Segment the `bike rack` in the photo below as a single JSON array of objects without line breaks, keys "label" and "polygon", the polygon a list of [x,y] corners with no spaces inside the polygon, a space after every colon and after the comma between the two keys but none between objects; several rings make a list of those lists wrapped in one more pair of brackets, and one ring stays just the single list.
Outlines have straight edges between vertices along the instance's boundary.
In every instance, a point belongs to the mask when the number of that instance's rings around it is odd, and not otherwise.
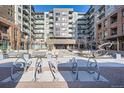
[{"label": "bike rack", "polygon": [[78,80],[78,66],[77,61],[75,57],[73,57],[71,61],[72,61],[72,73],[75,74],[76,74],[76,80]]},{"label": "bike rack", "polygon": [[[13,75],[15,72],[16,69],[17,71],[18,72],[16,73],[21,74],[21,71],[19,71],[23,69],[24,72],[26,72],[28,68],[29,68],[32,63],[32,61],[28,60],[27,61],[24,57],[24,54],[18,54],[17,57],[18,57],[14,63],[13,64],[11,68],[11,74],[10,72],[11,79],[12,81],[16,79],[13,77]],[[21,62],[18,62],[20,59],[24,61]]]},{"label": "bike rack", "polygon": [[56,72],[56,68],[52,62],[51,63],[52,55],[53,54],[48,53],[47,57],[48,61],[49,68],[52,75],[54,79],[53,80],[53,81],[57,79],[55,74]]},{"label": "bike rack", "polygon": [[33,81],[36,81],[37,79],[37,74],[41,73],[42,71],[42,58],[41,57],[37,57],[36,63],[35,66],[34,78]]},{"label": "bike rack", "polygon": [[[88,71],[87,72],[91,74],[94,74],[96,72],[90,69],[90,68],[94,67],[96,70],[98,75],[97,76],[96,80],[99,80],[100,78],[100,72],[99,67],[97,63],[96,58],[97,57],[103,56],[108,54],[108,51],[105,49],[104,48],[105,46],[108,50],[112,45],[112,43],[110,42],[106,42],[108,43],[104,43],[98,46],[98,50],[95,52],[90,51],[92,52],[92,57],[89,57],[88,60],[87,65]],[[89,60],[93,60],[93,62],[92,62]]]},{"label": "bike rack", "polygon": [[[96,80],[99,80],[100,78],[100,72],[99,67],[95,58],[94,57],[90,57],[88,60],[87,65],[88,70],[86,71],[90,74],[94,74],[96,72],[92,70],[89,68],[93,68],[94,67],[97,72],[97,76]],[[89,61],[92,59],[94,62]]]}]

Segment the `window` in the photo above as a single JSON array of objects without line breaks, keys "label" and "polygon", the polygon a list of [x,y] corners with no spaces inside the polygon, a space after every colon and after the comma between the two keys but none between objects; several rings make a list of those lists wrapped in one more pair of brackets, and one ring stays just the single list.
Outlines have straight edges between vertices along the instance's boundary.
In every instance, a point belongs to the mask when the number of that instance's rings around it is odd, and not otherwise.
[{"label": "window", "polygon": [[56,26],[60,26],[60,23],[55,23]]},{"label": "window", "polygon": [[60,27],[58,26],[56,26],[55,30],[58,31],[60,31]]},{"label": "window", "polygon": [[122,32],[124,35],[124,23],[122,26]]},{"label": "window", "polygon": [[117,13],[113,15],[111,17],[111,24],[117,22]]},{"label": "window", "polygon": [[66,31],[66,28],[62,28],[61,27],[62,31]]},{"label": "window", "polygon": [[61,23],[62,27],[67,27],[67,23],[62,23],[62,25]]},{"label": "window", "polygon": [[117,28],[112,28],[111,31],[111,35],[117,35]]},{"label": "window", "polygon": [[107,23],[108,24],[106,19],[104,22],[104,27],[107,27]]},{"label": "window", "polygon": [[60,16],[60,13],[55,13],[56,16]]},{"label": "window", "polygon": [[67,18],[63,17],[62,20],[63,21],[67,21]]},{"label": "window", "polygon": [[69,14],[66,12],[62,12],[62,16],[67,16]]},{"label": "window", "polygon": [[124,18],[124,8],[122,11],[122,15]]},{"label": "window", "polygon": [[21,13],[21,9],[19,8],[18,7],[18,12]]},{"label": "window", "polygon": [[10,9],[8,9],[8,14],[10,14]]},{"label": "window", "polygon": [[56,16],[55,21],[58,21],[60,19],[57,17]]},{"label": "window", "polygon": [[112,5],[107,5],[107,8],[108,10],[111,6]]},{"label": "window", "polygon": [[18,16],[18,20],[21,21],[21,16]]},{"label": "window", "polygon": [[46,15],[47,19],[49,16],[47,13]]}]

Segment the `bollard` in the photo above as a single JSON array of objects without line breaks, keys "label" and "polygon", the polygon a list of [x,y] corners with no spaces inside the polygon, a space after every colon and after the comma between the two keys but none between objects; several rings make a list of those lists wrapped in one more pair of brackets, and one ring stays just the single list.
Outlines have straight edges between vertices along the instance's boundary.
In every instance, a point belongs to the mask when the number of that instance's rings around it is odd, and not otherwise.
[{"label": "bollard", "polygon": [[119,60],[121,59],[121,54],[116,53],[116,59]]}]

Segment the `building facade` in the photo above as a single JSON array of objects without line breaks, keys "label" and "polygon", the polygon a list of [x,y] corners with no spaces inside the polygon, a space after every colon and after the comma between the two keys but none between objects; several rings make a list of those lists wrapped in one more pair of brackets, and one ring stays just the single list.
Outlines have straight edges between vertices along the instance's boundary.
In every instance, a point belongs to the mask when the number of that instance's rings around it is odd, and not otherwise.
[{"label": "building facade", "polygon": [[15,20],[14,15],[15,17],[14,13],[15,14],[14,8],[15,9],[14,5],[0,5],[0,17],[4,18],[12,22],[16,21]]},{"label": "building facade", "polygon": [[36,15],[34,13],[34,9],[32,5],[15,5],[15,24],[16,24],[20,27],[21,31],[21,49],[32,49],[32,45],[34,41],[34,34],[33,36],[34,32],[33,33],[35,25],[34,23],[35,21],[34,15]]},{"label": "building facade", "polygon": [[48,13],[44,12],[39,12],[41,13],[36,12],[38,13],[35,13],[35,23],[34,36],[35,40],[34,45],[34,49],[46,49],[47,45],[46,47],[46,41],[47,36],[46,32],[47,34],[47,29],[49,25],[47,19],[48,21]]},{"label": "building facade", "polygon": [[99,9],[101,9],[101,7],[103,8],[104,7],[103,11],[104,10],[102,13],[105,14],[103,15],[105,16],[100,19],[98,19],[96,27],[97,27],[96,33],[97,33],[96,37],[98,42],[101,41],[107,41],[105,40],[112,42],[113,44],[112,48],[110,49],[115,50],[119,51],[119,50],[123,51],[124,49],[124,29],[123,31],[124,27],[124,6],[101,6],[100,5]]},{"label": "building facade", "polygon": [[20,28],[18,26],[4,18],[0,18],[0,49],[3,50],[8,50],[6,49],[10,50],[14,49],[12,50],[19,50],[20,48],[20,40],[21,42],[20,34],[21,36],[20,32]]},{"label": "building facade", "polygon": [[13,50],[17,49],[16,50],[20,49],[20,28],[16,25],[14,24],[15,20],[15,14],[14,16],[15,12],[14,9],[15,9],[14,5],[1,5],[0,8],[0,50],[5,50],[10,49],[8,50],[15,49]]},{"label": "building facade", "polygon": [[74,9],[68,8],[70,9],[66,8],[55,8],[57,9],[53,9],[53,11],[50,11],[49,14],[49,38],[47,40],[47,44],[50,49],[61,49],[74,48],[76,44],[75,35],[75,27],[74,29],[75,24],[76,18],[75,19],[76,13],[72,10]]}]

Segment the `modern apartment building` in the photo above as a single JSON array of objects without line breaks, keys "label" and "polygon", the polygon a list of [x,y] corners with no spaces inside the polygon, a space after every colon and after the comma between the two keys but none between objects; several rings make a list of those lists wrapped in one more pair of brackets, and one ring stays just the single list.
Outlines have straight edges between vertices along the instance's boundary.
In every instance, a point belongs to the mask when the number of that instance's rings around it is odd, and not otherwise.
[{"label": "modern apartment building", "polygon": [[47,33],[49,29],[49,23],[48,18],[49,20],[48,13],[49,12],[42,12],[38,13],[39,12],[35,13],[35,25],[34,34],[35,38],[34,36],[35,40],[34,45],[34,49],[46,49],[47,46],[46,45]]},{"label": "modern apartment building", "polygon": [[95,34],[96,30],[96,26],[95,28],[96,22],[96,9],[95,11],[96,6],[91,6],[87,12],[85,13],[80,13],[78,12],[77,26],[76,29],[78,40],[77,38],[78,49],[88,49],[92,47],[90,47],[91,45],[94,46],[96,45],[93,43],[91,43],[95,40],[96,32]]},{"label": "modern apartment building", "polygon": [[76,44],[75,35],[75,28],[74,30],[75,24],[75,20],[76,22],[75,15],[75,11],[74,13],[73,9],[69,8],[56,8],[54,9],[52,10],[54,11],[50,11],[49,14],[49,30],[50,28],[49,35],[49,39],[47,41],[47,45],[48,45],[50,49],[61,49],[74,48]]},{"label": "modern apartment building", "polygon": [[35,25],[34,24],[35,20],[34,17],[35,13],[34,15],[34,9],[32,5],[15,5],[15,22],[21,29],[21,49],[31,49],[32,47],[32,43],[33,45],[34,39],[33,30]]},{"label": "modern apartment building", "polygon": [[99,15],[100,16],[98,13],[98,19],[96,27],[97,27],[96,31],[96,35],[97,41],[105,41],[107,40],[113,43],[112,50],[118,50],[116,51],[123,50],[124,50],[124,8],[123,4],[122,6],[117,6],[113,5],[113,6],[108,5],[106,6],[99,6],[98,10],[101,11],[101,9],[103,9],[101,13],[99,14],[103,15],[103,17],[99,19]]},{"label": "modern apartment building", "polygon": [[75,27],[76,31],[76,34],[75,32],[76,36],[76,39],[78,47],[78,49],[86,48],[87,37],[90,37],[87,35],[88,29],[88,24],[87,26],[88,22],[88,19],[86,18],[88,18],[85,13],[79,12],[78,13],[76,23],[76,29]]}]

